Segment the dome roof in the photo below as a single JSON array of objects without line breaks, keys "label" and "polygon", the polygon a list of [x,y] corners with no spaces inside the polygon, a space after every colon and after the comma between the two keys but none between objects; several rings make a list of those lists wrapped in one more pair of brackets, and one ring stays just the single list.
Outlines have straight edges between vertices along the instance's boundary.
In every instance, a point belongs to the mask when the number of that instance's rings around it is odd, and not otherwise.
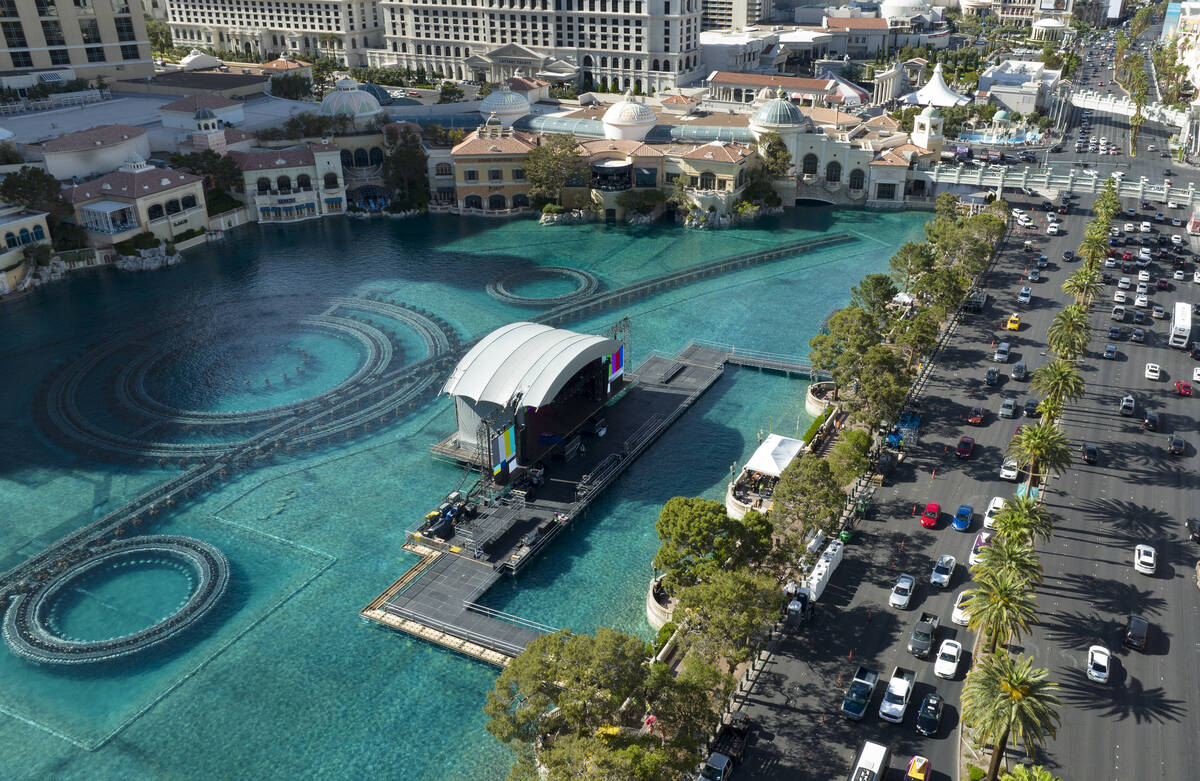
[{"label": "dome roof", "polygon": [[391,104],[394,99],[388,91],[379,85],[371,83],[363,83],[358,85],[358,89],[369,94],[374,97],[381,106]]},{"label": "dome roof", "polygon": [[1045,29],[1048,28],[1063,28],[1065,25],[1060,20],[1049,18],[1043,18],[1033,23],[1033,27]]},{"label": "dome roof", "polygon": [[999,110],[994,116],[994,120],[1004,121],[1009,119],[1010,115],[1008,111],[1004,110]]},{"label": "dome roof", "polygon": [[624,96],[624,100],[613,105],[605,112],[602,122],[606,124],[622,126],[652,125],[657,122],[657,116],[651,108],[634,97],[631,90],[627,90]]},{"label": "dome roof", "polygon": [[479,110],[481,114],[517,115],[522,116],[530,112],[530,103],[524,95],[512,91],[507,85],[503,85],[486,96],[482,99]]},{"label": "dome roof", "polygon": [[806,118],[796,105],[784,97],[784,93],[780,90],[775,97],[762,104],[752,115],[751,122],[761,126],[796,126],[805,124]]},{"label": "dome roof", "polygon": [[920,114],[923,117],[936,117],[941,115],[933,105],[929,105],[924,108]]},{"label": "dome roof", "polygon": [[336,83],[336,89],[324,97],[319,108],[321,114],[327,116],[349,115],[357,119],[366,119],[376,116],[380,111],[380,104],[372,94],[358,89],[359,83],[351,78],[343,78]]},{"label": "dome roof", "polygon": [[886,19],[897,18],[906,18],[929,13],[931,5],[925,0],[883,0],[879,8],[879,16]]},{"label": "dome roof", "polygon": [[197,110],[194,115],[195,120],[217,119],[215,114],[210,108],[204,107]]}]

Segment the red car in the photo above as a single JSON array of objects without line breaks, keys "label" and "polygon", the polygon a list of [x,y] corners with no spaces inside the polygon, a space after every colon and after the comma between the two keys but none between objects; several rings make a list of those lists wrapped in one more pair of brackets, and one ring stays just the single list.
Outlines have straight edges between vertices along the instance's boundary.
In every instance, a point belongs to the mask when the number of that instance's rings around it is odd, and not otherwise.
[{"label": "red car", "polygon": [[1133,260],[1134,257],[1131,251],[1124,251],[1122,255],[1122,260]]},{"label": "red car", "polygon": [[935,502],[930,502],[926,507],[921,517],[921,525],[926,528],[933,528],[936,526],[940,516],[940,504]]},{"label": "red car", "polygon": [[1193,395],[1193,389],[1189,382],[1182,380],[1175,381],[1174,386],[1179,395],[1189,397]]},{"label": "red car", "polygon": [[973,437],[968,436],[964,436],[960,438],[955,450],[955,454],[958,458],[963,459],[969,458],[973,452],[975,441]]},{"label": "red car", "polygon": [[984,411],[982,407],[972,407],[967,418],[967,423],[974,425],[981,425],[983,421]]}]

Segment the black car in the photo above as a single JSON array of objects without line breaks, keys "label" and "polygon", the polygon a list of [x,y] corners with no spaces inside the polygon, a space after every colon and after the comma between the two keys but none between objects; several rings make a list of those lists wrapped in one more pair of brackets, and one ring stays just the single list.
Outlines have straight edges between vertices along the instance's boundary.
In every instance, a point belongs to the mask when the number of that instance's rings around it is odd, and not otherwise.
[{"label": "black car", "polygon": [[1123,641],[1126,646],[1142,651],[1146,649],[1150,627],[1149,621],[1145,618],[1136,614],[1129,615],[1129,617]]},{"label": "black car", "polygon": [[1167,452],[1170,455],[1180,455],[1184,454],[1186,447],[1183,439],[1176,435],[1171,435],[1168,437]]},{"label": "black car", "polygon": [[1062,255],[1064,261],[1074,261],[1074,253],[1070,250],[1065,250]]},{"label": "black car", "polygon": [[998,381],[999,373],[998,368],[993,366],[988,368],[985,374],[984,383],[989,386],[994,386]]},{"label": "black car", "polygon": [[1142,200],[1140,206],[1140,208],[1147,211],[1151,209],[1151,205],[1148,201]]},{"label": "black car", "polygon": [[1031,398],[1026,400],[1024,407],[1024,412],[1027,417],[1036,418],[1040,416],[1040,412],[1038,406],[1040,402],[1036,399]]},{"label": "black car", "polygon": [[1122,329],[1117,326],[1111,326],[1108,331],[1108,338],[1113,339],[1120,339],[1122,336]]},{"label": "black car", "polygon": [[1136,324],[1144,324],[1145,320],[1145,314],[1140,310],[1135,309],[1133,313],[1133,322]]},{"label": "black car", "polygon": [[1188,519],[1185,523],[1185,527],[1191,540],[1195,542],[1200,542],[1200,519]]},{"label": "black car", "polygon": [[926,736],[936,735],[939,730],[944,702],[942,697],[936,691],[928,694],[921,703],[916,720],[916,731],[920,734]]},{"label": "black car", "polygon": [[1195,360],[1200,360],[1200,343],[1198,343],[1191,349],[1191,357]]},{"label": "black car", "polygon": [[1082,460],[1087,464],[1095,465],[1098,460],[1098,449],[1096,445],[1085,441],[1081,446]]},{"label": "black car", "polygon": [[1143,424],[1144,428],[1149,431],[1158,431],[1159,425],[1159,420],[1156,412],[1148,411],[1144,414]]}]

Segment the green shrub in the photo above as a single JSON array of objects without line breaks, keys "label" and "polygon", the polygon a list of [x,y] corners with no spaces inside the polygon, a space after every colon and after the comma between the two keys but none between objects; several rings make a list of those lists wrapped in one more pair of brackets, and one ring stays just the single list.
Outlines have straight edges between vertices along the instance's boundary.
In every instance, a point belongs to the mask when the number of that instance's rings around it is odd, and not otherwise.
[{"label": "green shrub", "polygon": [[565,213],[566,211],[565,207],[558,204],[548,203],[542,207],[542,213],[545,214],[556,215]]},{"label": "green shrub", "polygon": [[167,252],[171,253],[175,244],[184,242],[190,239],[204,234],[206,231],[201,228],[193,228],[180,233],[175,236],[172,242],[168,242],[167,247]]},{"label": "green shrub", "polygon": [[811,442],[817,431],[831,413],[832,407],[827,407],[810,425],[801,439],[806,443]]},{"label": "green shrub", "polygon": [[26,245],[23,251],[23,255],[25,260],[39,266],[48,266],[51,257],[53,253],[51,248],[48,244],[42,243]]},{"label": "green shrub", "polygon": [[653,650],[655,656],[661,651],[676,629],[676,623],[669,621],[659,629],[653,644]]},{"label": "green shrub", "polygon": [[220,189],[214,189],[205,193],[208,215],[221,214],[238,208],[242,206],[241,202],[225,191]]},{"label": "green shrub", "polygon": [[968,777],[969,781],[982,781],[987,775],[986,771],[979,767],[968,763],[967,766]]}]

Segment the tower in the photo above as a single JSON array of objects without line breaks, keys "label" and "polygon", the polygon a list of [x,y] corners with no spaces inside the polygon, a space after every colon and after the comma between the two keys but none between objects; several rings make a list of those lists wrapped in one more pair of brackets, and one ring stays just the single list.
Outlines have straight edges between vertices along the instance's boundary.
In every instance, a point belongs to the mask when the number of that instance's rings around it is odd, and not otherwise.
[{"label": "tower", "polygon": [[914,118],[914,126],[910,137],[913,143],[940,155],[945,143],[943,132],[944,120],[934,106],[928,106]]},{"label": "tower", "polygon": [[194,149],[199,150],[210,149],[219,154],[224,154],[226,150],[226,143],[225,134],[220,121],[212,110],[208,108],[200,108],[195,112],[194,117],[196,128],[192,135],[192,145]]}]

